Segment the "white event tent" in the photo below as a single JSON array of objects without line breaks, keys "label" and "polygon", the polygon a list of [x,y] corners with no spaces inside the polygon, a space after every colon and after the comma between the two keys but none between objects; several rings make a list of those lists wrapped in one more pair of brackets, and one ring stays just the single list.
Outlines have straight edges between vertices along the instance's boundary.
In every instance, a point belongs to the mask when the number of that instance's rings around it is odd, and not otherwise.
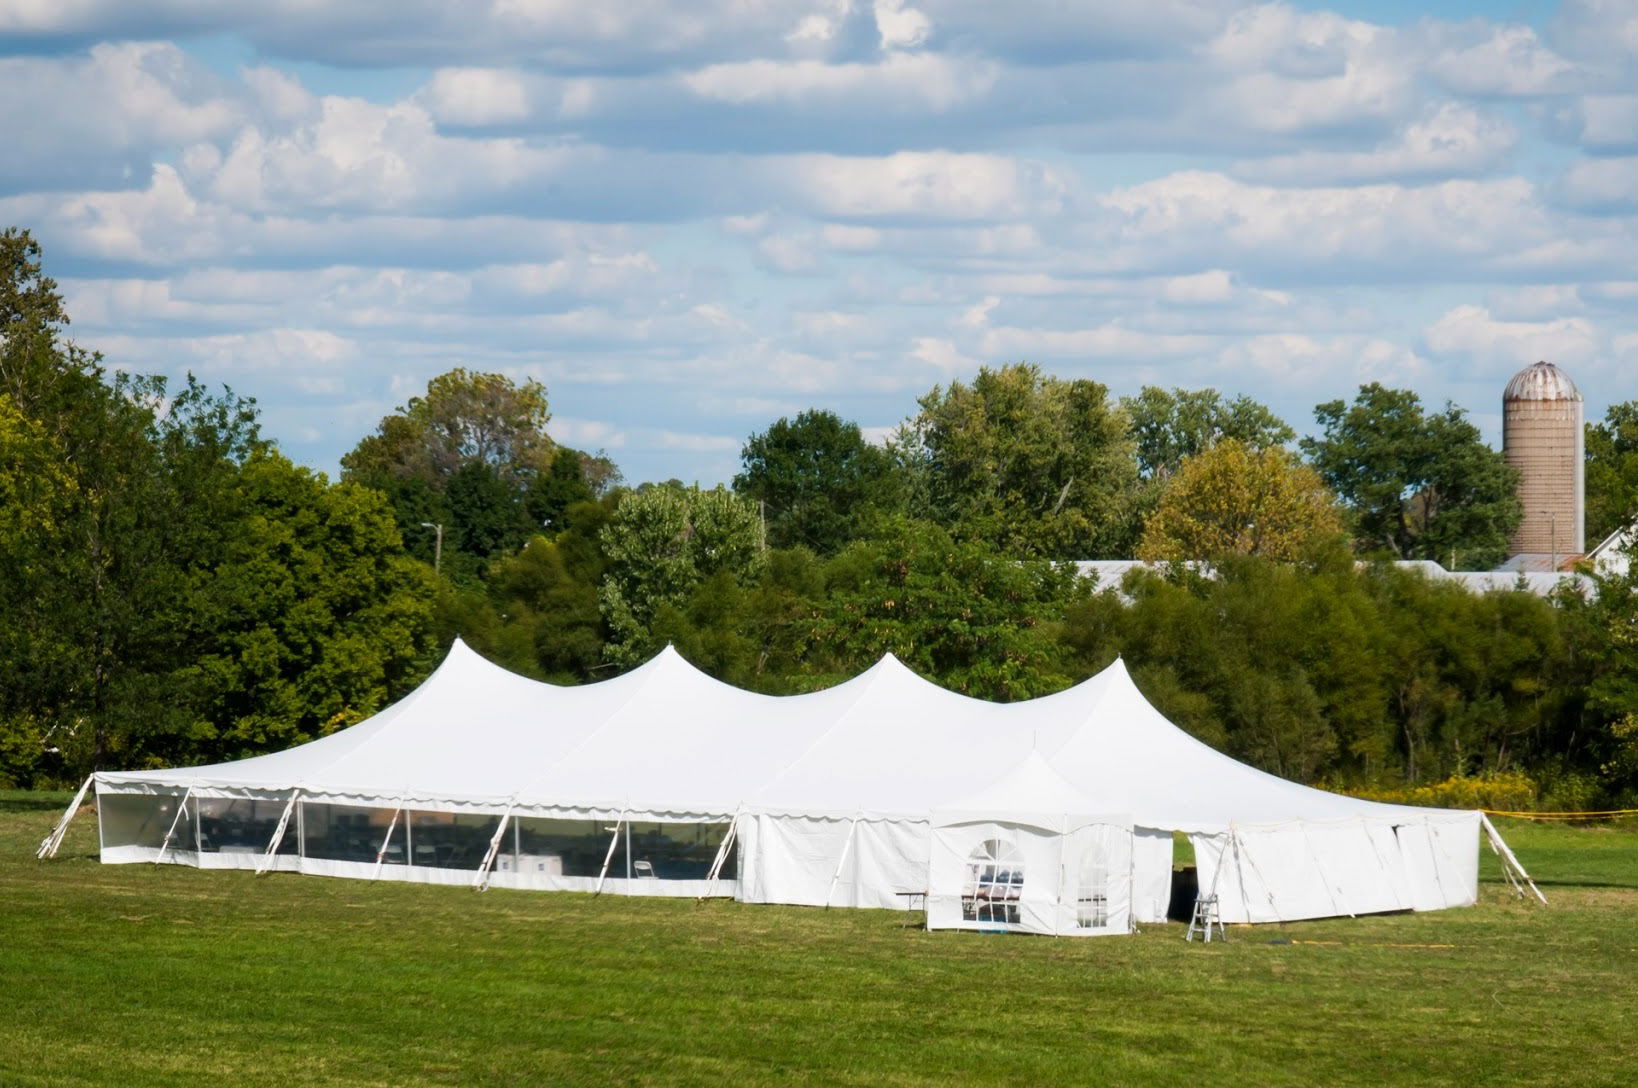
[{"label": "white event tent", "polygon": [[1216,893],[1222,920],[1258,922],[1471,904],[1476,899],[1478,837],[1482,825],[1513,871],[1523,874],[1481,813],[1376,804],[1300,786],[1242,765],[1179,731],[1143,698],[1120,661],[1063,693],[1002,705],[953,694],[919,677],[890,655],[854,679],[817,693],[774,698],[714,681],[668,648],[637,670],[597,684],[562,688],[498,669],[458,641],[432,676],[403,700],[349,729],[283,752],[203,767],[93,774],[40,852],[51,854],[88,787],[97,794],[103,862],[161,862],[439,883],[680,896],[730,895],[747,902],[898,908],[924,897],[929,925],[1087,935],[1128,931],[1133,923],[1164,920],[1171,892],[1173,832],[1186,833],[1195,848],[1200,890]]}]

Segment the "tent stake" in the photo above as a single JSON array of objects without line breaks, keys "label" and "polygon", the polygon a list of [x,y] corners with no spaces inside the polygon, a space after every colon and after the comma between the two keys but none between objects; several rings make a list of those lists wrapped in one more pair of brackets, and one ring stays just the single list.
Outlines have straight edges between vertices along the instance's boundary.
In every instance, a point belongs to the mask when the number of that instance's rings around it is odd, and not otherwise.
[{"label": "tent stake", "polygon": [[288,826],[289,819],[296,806],[300,791],[297,787],[292,792],[265,852],[262,861],[255,871],[255,875],[264,875],[273,863],[279,845],[282,841]]},{"label": "tent stake", "polygon": [[51,833],[42,841],[36,855],[37,859],[54,858],[69,825],[79,809],[94,780],[94,774],[87,777]]},{"label": "tent stake", "polygon": [[[1481,820],[1490,845],[1502,860],[1504,872],[1511,869],[1529,888],[1543,905],[1547,905],[1547,901],[1501,836],[1486,813],[1480,812]],[[1522,889],[1518,893],[1523,897]]]}]

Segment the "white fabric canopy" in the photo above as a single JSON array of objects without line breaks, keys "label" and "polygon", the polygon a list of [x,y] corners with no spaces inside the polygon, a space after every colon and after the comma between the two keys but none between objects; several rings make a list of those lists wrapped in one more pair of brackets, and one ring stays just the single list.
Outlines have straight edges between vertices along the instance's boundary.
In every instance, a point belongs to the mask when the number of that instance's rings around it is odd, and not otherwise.
[{"label": "white fabric canopy", "polygon": [[[669,648],[627,675],[567,688],[528,680],[494,666],[457,641],[435,673],[408,697],[355,727],[283,752],[206,767],[96,774],[98,795],[144,794],[279,801],[298,793],[301,804],[592,821],[734,823],[742,863],[731,891],[753,901],[895,906],[904,892],[928,890],[934,828],[985,822],[1060,836],[1112,825],[1126,829],[1130,879],[1122,893],[1137,921],[1163,917],[1171,872],[1171,831],[1188,833],[1196,846],[1201,889],[1215,889],[1226,921],[1278,920],[1379,910],[1428,909],[1474,901],[1479,814],[1376,804],[1304,787],[1250,768],[1187,736],[1146,702],[1120,661],[1084,682],[1052,696],[1011,704],[993,704],[947,691],[913,673],[890,655],[849,682],[812,694],[774,698],[737,689],[705,676]],[[152,844],[110,847],[105,826],[104,860],[136,860],[155,852]],[[285,866],[351,875],[369,874],[290,858]],[[622,890],[656,893],[662,883],[638,883]]]}]

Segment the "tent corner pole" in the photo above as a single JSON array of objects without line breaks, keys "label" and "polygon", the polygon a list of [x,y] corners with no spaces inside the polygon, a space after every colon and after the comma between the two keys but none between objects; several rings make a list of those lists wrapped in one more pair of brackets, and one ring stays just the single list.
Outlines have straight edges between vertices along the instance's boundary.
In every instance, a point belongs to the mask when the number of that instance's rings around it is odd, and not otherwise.
[{"label": "tent corner pole", "polygon": [[[1543,905],[1547,905],[1546,899],[1508,845],[1502,838],[1487,814],[1481,810],[1479,814],[1482,826],[1493,850],[1501,860],[1504,871],[1510,870],[1528,886],[1530,890]],[[1523,898],[1522,889],[1519,893]]]},{"label": "tent corner pole", "polygon": [[35,857],[42,860],[55,857],[69,825],[81,806],[88,791],[95,781],[95,773],[87,777],[51,832],[43,839]]}]

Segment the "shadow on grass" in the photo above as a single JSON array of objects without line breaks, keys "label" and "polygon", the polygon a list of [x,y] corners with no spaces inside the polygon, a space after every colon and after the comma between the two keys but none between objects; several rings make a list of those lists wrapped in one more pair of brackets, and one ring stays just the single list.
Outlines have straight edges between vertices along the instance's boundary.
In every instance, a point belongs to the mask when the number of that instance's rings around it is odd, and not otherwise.
[{"label": "shadow on grass", "polygon": [[1586,880],[1562,879],[1544,879],[1536,878],[1534,882],[1538,887],[1587,888],[1638,889],[1638,881],[1622,881],[1590,879]]},{"label": "shadow on grass", "polygon": [[42,796],[37,794],[23,795],[10,795],[0,794],[0,813],[13,812],[53,811],[60,813],[65,809],[73,795],[67,795],[60,799],[53,796]]}]

